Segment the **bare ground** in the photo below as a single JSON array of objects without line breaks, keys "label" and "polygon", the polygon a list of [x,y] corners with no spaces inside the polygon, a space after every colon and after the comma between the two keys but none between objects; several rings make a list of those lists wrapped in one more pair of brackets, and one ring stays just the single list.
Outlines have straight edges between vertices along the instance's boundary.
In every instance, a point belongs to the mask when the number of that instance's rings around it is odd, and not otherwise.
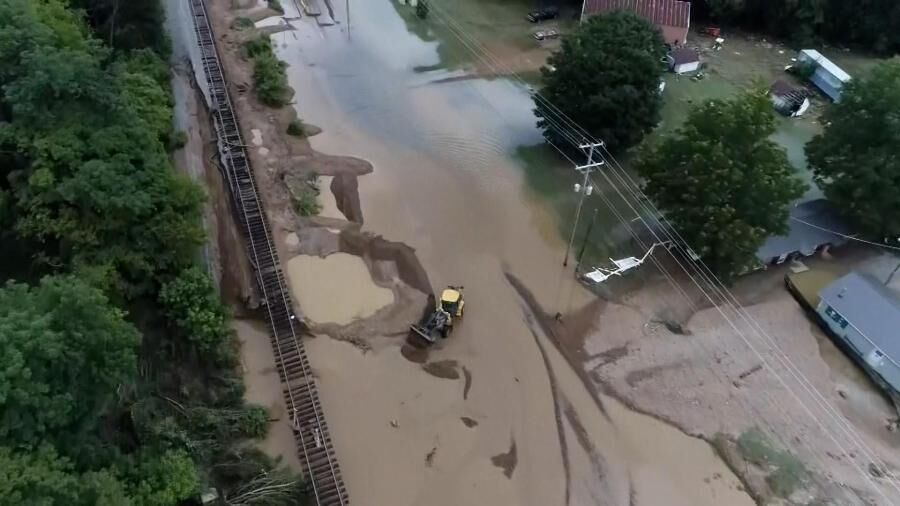
[{"label": "bare ground", "polygon": [[[882,504],[886,496],[896,501],[896,491],[878,474],[883,461],[895,474],[899,463],[896,452],[900,439],[891,429],[897,412],[808,318],[782,286],[783,268],[750,275],[734,289],[750,315],[763,328],[761,333],[728,309],[700,303],[689,304],[664,281],[651,282],[601,309],[568,316],[556,329],[556,337],[568,359],[587,374],[594,385],[633,408],[675,424],[686,432],[710,440],[760,503],[775,500],[777,495],[770,485],[774,471],[753,465],[738,451],[735,440],[756,426],[770,435],[772,446],[794,454],[811,475],[787,498],[791,504],[833,504]],[[835,407],[843,418],[851,422],[852,430],[845,427],[828,407]],[[722,311],[737,325],[737,332],[723,317]],[[663,321],[678,325],[675,333]],[[672,321],[673,312],[681,317]]]}]

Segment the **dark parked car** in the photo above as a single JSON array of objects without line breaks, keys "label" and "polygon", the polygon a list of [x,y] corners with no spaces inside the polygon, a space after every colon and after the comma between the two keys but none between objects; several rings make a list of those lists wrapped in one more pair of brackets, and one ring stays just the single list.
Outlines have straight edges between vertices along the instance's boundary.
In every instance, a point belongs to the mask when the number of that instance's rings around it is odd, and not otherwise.
[{"label": "dark parked car", "polygon": [[526,17],[527,20],[533,23],[537,23],[542,21],[554,19],[558,17],[559,13],[559,9],[556,7],[549,7],[530,12]]}]

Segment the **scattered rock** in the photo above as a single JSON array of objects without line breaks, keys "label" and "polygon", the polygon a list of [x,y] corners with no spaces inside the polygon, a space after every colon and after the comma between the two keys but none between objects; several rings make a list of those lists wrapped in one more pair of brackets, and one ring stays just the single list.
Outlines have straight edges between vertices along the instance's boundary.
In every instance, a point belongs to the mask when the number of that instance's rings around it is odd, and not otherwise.
[{"label": "scattered rock", "polygon": [[468,417],[461,417],[460,419],[466,427],[471,428],[472,428],[478,425],[478,423],[475,419]]},{"label": "scattered rock", "polygon": [[400,427],[399,426],[399,422],[395,419],[394,419],[390,421],[390,423],[391,427],[396,428]]}]

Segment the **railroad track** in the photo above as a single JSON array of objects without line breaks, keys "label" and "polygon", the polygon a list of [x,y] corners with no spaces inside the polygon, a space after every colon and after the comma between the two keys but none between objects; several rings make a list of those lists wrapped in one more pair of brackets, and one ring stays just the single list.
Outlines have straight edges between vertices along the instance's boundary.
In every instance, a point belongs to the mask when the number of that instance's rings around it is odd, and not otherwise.
[{"label": "railroad track", "polygon": [[235,211],[244,228],[250,260],[253,264],[258,286],[270,325],[270,336],[286,406],[291,417],[296,447],[309,489],[317,506],[349,506],[349,497],[343,482],[319,396],[306,352],[300,338],[301,325],[296,321],[284,277],[250,168],[248,155],[241,136],[217,50],[207,10],[203,0],[190,0],[194,26],[200,48],[202,64],[212,101],[213,115],[224,176],[227,180]]}]

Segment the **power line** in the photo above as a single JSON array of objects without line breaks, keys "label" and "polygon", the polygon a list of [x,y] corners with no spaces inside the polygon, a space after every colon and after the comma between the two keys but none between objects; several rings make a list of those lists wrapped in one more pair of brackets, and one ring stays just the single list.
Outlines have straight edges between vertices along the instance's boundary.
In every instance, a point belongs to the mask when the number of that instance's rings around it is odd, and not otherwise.
[{"label": "power line", "polygon": [[[767,337],[781,353],[788,362],[782,364],[791,374],[798,383],[809,393],[811,388],[813,393],[814,401],[830,416],[835,417],[834,409],[828,402],[802,374],[771,338],[745,311],[742,312],[732,301],[737,302],[733,295],[727,289],[721,281],[700,261],[701,265],[703,265],[707,272],[705,272],[694,265],[695,270],[723,301],[735,311],[741,319],[757,329],[757,332]],[[545,98],[528,87],[529,90],[538,105],[545,104],[547,111],[554,117],[545,116],[545,121],[560,132],[563,137],[575,146],[585,141],[595,141],[584,128],[573,121],[563,112]],[[444,22],[461,42],[481,60],[485,62],[491,68],[496,71],[498,66],[504,66],[497,63],[495,58],[490,58],[495,61],[493,65],[483,57],[491,53],[484,48],[479,55],[478,49],[473,49],[463,38],[466,32],[446,16]],[[754,352],[762,359],[762,357],[749,342],[743,334],[724,312],[712,299],[688,271],[679,263],[679,265],[704,295],[717,309],[720,313],[729,323],[735,331]],[[843,425],[847,422],[837,413],[838,424],[845,433],[849,432],[850,437],[858,445],[863,448],[871,455],[875,454],[855,432],[851,427]],[[819,423],[820,427],[827,433],[829,432],[813,414],[797,395],[771,366],[767,366],[768,369],[797,400],[804,408],[811,417]],[[640,207],[643,200],[639,195],[642,195],[648,203],[649,200],[631,179],[637,190],[636,191],[626,184],[625,187],[631,193]],[[655,232],[638,212],[631,205],[626,197],[619,192],[625,203],[629,205],[644,225],[655,235]],[[507,68],[506,73],[526,86],[529,86],[518,75]],[[833,442],[846,453],[848,453],[833,436],[829,434]],[[859,469],[861,473],[870,483],[874,485],[867,473],[861,469]],[[616,161],[618,171],[624,172],[626,177],[630,178],[626,171]],[[672,237],[667,227],[662,227],[661,232]],[[610,184],[617,192],[619,191],[616,187],[608,178],[604,172],[604,176]],[[656,210],[651,216],[658,216],[665,220],[664,216]],[[564,125],[575,131],[574,133],[570,131],[566,132],[560,125]],[[449,25],[454,24],[462,33],[458,33]],[[892,485],[897,488],[892,475],[888,471],[887,475],[891,476]],[[879,488],[875,487],[878,492],[887,499]],[[615,169],[610,171],[621,178]],[[686,244],[681,237],[681,243],[676,244]],[[661,224],[660,218],[656,218],[657,222]],[[554,148],[560,151],[559,147],[554,145]],[[677,234],[677,230],[671,230]],[[879,460],[877,457],[872,460]],[[670,282],[674,282],[670,277]],[[888,466],[883,466],[886,470]],[[611,156],[607,150],[608,156]],[[477,45],[477,41],[473,42]],[[646,204],[642,207],[646,208]]]},{"label": "power line", "polygon": [[878,247],[887,249],[900,251],[900,247],[892,246],[862,239],[832,230],[816,225],[795,217],[791,217],[790,219],[805,225],[843,238]]}]

